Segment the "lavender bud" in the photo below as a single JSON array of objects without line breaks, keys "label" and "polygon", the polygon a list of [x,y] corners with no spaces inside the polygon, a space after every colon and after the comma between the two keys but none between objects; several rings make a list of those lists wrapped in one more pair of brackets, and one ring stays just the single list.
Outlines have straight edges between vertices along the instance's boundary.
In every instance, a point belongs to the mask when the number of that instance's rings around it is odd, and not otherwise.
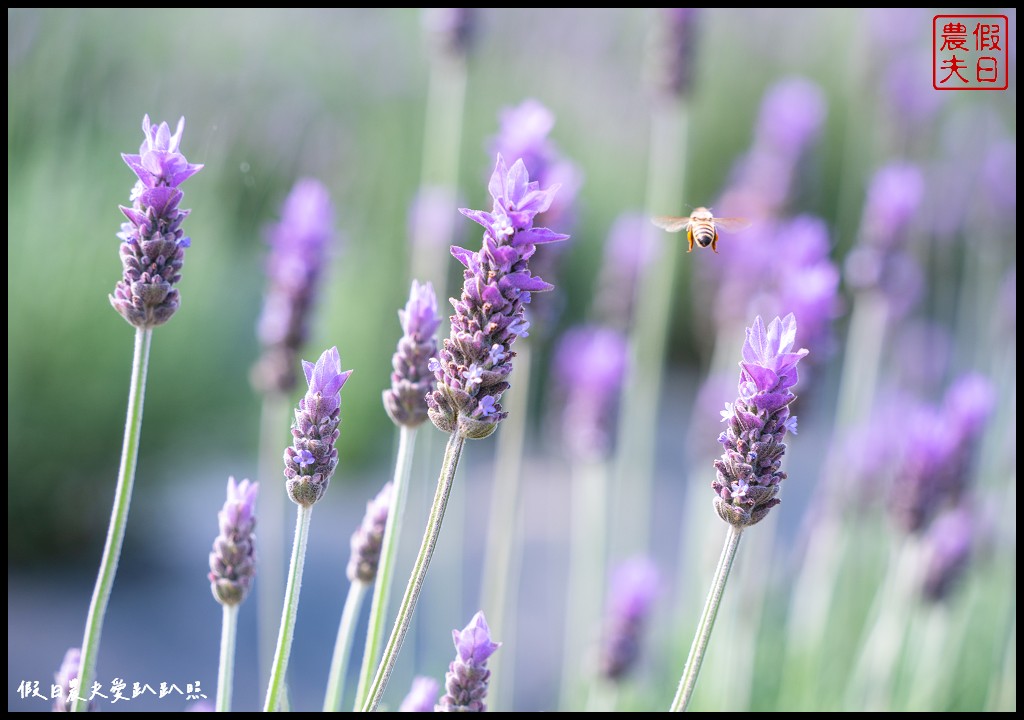
[{"label": "lavender bud", "polygon": [[305,179],[297,182],[285,202],[280,222],[268,231],[270,250],[266,265],[268,286],[258,326],[258,336],[264,351],[251,374],[252,383],[261,392],[287,393],[294,388],[296,381],[294,369],[300,348],[306,340],[310,313],[333,236],[333,211],[329,195],[325,187],[316,180]]},{"label": "lavender bud", "polygon": [[486,695],[490,673],[486,666],[487,660],[501,645],[492,641],[486,621],[482,612],[477,612],[463,631],[453,630],[453,638],[457,653],[454,661],[450,664],[445,683],[446,692],[434,710],[440,712],[485,712],[487,707],[484,701]]},{"label": "lavender bud", "polygon": [[925,539],[928,549],[929,556],[926,562],[922,591],[925,599],[934,602],[943,600],[963,574],[968,565],[975,543],[977,531],[976,522],[971,511],[962,505],[938,517],[932,525]]},{"label": "lavender bud", "polygon": [[716,493],[714,502],[720,518],[739,528],[754,525],[765,517],[769,510],[781,502],[777,498],[779,485],[787,476],[781,469],[781,461],[786,449],[783,441],[787,431],[796,432],[796,416],[790,416],[789,406],[796,397],[791,390],[798,380],[797,363],[809,353],[805,348],[793,352],[797,327],[793,313],[782,319],[775,318],[766,327],[759,315],[747,330],[743,348],[737,400],[720,413],[728,428],[718,437],[726,452],[714,463],[718,478],[711,484]]},{"label": "lavender bud", "polygon": [[382,545],[390,510],[392,483],[388,482],[374,498],[367,503],[367,509],[360,526],[350,538],[351,554],[347,569],[347,576],[351,582],[373,583],[377,575]]},{"label": "lavender bud", "polygon": [[512,344],[518,337],[528,335],[525,308],[534,292],[549,290],[553,287],[530,272],[528,262],[538,245],[563,240],[568,236],[532,226],[534,217],[549,208],[558,186],[541,191],[537,182],[530,182],[524,163],[519,159],[509,171],[500,153],[488,187],[494,202],[492,212],[461,209],[462,213],[485,228],[482,248],[476,253],[453,245],[451,253],[465,267],[463,292],[460,300],[452,300],[456,312],[451,318],[451,335],[444,342],[439,358],[430,365],[437,383],[436,390],[427,396],[428,414],[433,423],[444,432],[458,431],[468,438],[487,437],[506,416],[499,402],[512,369]]},{"label": "lavender bud", "polygon": [[227,488],[227,500],[218,515],[220,534],[215,538],[209,562],[210,566],[209,578],[214,598],[223,605],[239,605],[248,594],[255,572],[255,503],[258,492],[258,483],[252,483],[246,479],[237,484],[234,477],[229,477]]},{"label": "lavender bud", "polygon": [[434,679],[429,677],[421,676],[415,678],[409,693],[402,702],[399,708],[399,712],[434,712],[435,705],[439,691],[439,683]]},{"label": "lavender bud", "polygon": [[[58,671],[54,676],[54,683],[59,689],[59,695],[54,698],[53,712],[72,712],[73,701],[80,697],[82,692],[78,685],[81,661],[81,653],[79,648],[69,648],[65,655]],[[97,703],[94,699],[87,704],[87,711],[92,712],[98,711]],[[71,697],[73,689],[75,697]]]},{"label": "lavender bud", "polygon": [[335,443],[339,436],[340,410],[340,391],[353,371],[341,371],[340,357],[336,346],[324,351],[315,364],[304,360],[302,365],[309,388],[296,409],[292,430],[294,444],[286,449],[284,456],[286,486],[291,499],[298,504],[307,507],[318,501],[325,493],[338,461]]},{"label": "lavender bud", "polygon": [[398,311],[403,334],[392,360],[391,389],[383,391],[383,400],[386,411],[395,424],[410,427],[417,427],[427,419],[426,395],[431,389],[433,379],[427,364],[437,356],[436,332],[442,320],[438,314],[436,297],[430,283],[421,285],[414,279],[405,309]]},{"label": "lavender bud", "polygon": [[123,277],[110,297],[111,304],[130,324],[141,329],[153,328],[168,321],[180,305],[179,292],[175,286],[180,279],[184,251],[190,244],[190,238],[183,234],[181,224],[190,211],[178,207],[184,193],[177,186],[202,169],[203,165],[190,164],[179,151],[184,122],[182,117],[173,136],[166,122],[154,127],[146,114],[142,126],[145,137],[138,154],[122,154],[122,158],[138,178],[131,193],[132,207],[119,207],[127,219],[117,236],[121,239],[120,254],[123,267]]},{"label": "lavender bud", "polygon": [[659,589],[660,580],[657,567],[649,558],[639,557],[628,560],[620,565],[613,574],[604,635],[599,662],[601,676],[611,680],[620,680],[634,667],[639,657],[643,628]]}]

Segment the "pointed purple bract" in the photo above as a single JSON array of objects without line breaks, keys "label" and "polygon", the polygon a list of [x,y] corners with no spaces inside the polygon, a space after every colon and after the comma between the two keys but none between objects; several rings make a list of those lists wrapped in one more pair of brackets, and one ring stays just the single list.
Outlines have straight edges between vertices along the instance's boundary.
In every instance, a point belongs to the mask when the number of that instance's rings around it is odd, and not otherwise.
[{"label": "pointed purple bract", "polygon": [[435,709],[444,712],[486,712],[485,700],[490,672],[486,667],[487,659],[502,645],[492,641],[486,621],[482,612],[478,612],[463,630],[453,630],[453,638],[457,653],[446,675],[446,693],[441,699]]},{"label": "pointed purple bract", "polygon": [[179,307],[180,299],[176,285],[180,279],[185,249],[190,246],[190,238],[184,235],[181,224],[190,211],[178,207],[183,195],[178,186],[201,169],[202,165],[190,164],[179,151],[185,118],[180,119],[175,133],[171,133],[166,122],[153,127],[147,114],[142,126],[145,137],[138,154],[122,154],[123,159],[136,175],[137,180],[130,195],[132,207],[120,207],[126,219],[117,235],[121,239],[120,254],[123,267],[123,277],[110,297],[111,304],[130,324],[141,329],[149,329],[165,323]]},{"label": "pointed purple bract", "polygon": [[485,228],[482,248],[475,254],[461,248],[452,248],[453,255],[465,266],[462,299],[452,300],[455,310],[450,337],[446,339],[437,361],[429,364],[438,385],[427,397],[430,418],[437,427],[446,432],[460,431],[467,438],[486,438],[506,416],[498,401],[508,387],[514,353],[510,348],[517,337],[524,336],[529,325],[525,318],[525,307],[530,301],[531,293],[550,288],[547,284],[535,281],[527,262],[537,249],[535,243],[562,240],[568,236],[532,228],[533,218],[551,205],[557,186],[542,191],[537,182],[531,182],[523,162],[519,159],[509,170],[500,154],[488,186],[494,202],[491,212],[462,209],[462,213]]},{"label": "pointed purple bract", "polygon": [[248,594],[255,572],[255,503],[258,492],[258,483],[252,483],[246,479],[237,484],[234,477],[229,477],[226,502],[218,515],[220,533],[214,541],[209,560],[211,589],[215,599],[223,605],[236,605],[241,603]]},{"label": "pointed purple bract", "polygon": [[798,380],[797,363],[809,353],[806,349],[794,350],[797,327],[795,317],[790,314],[783,318],[775,318],[766,326],[759,315],[746,331],[746,340],[743,347],[738,399],[733,403],[727,403],[721,418],[729,424],[718,438],[725,450],[721,458],[714,462],[718,475],[712,486],[716,492],[715,507],[722,520],[741,528],[756,524],[778,503],[779,483],[787,477],[781,470],[781,461],[786,449],[783,441],[787,431],[796,432],[796,417],[790,415],[789,406],[796,397],[791,390]]},{"label": "pointed purple bract", "polygon": [[336,467],[338,458],[335,442],[339,436],[340,410],[340,391],[353,371],[341,371],[340,357],[336,346],[324,351],[315,364],[304,360],[302,366],[309,388],[296,408],[292,431],[294,444],[286,449],[284,457],[286,486],[292,501],[304,506],[311,506],[323,496]]}]

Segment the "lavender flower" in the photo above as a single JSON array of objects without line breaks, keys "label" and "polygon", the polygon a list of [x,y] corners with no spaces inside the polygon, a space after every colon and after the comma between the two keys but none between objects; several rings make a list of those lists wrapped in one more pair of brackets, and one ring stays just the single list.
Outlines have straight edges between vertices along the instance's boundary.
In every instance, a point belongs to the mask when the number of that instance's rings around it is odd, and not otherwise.
[{"label": "lavender flower", "polygon": [[424,8],[422,15],[422,24],[430,39],[434,44],[438,52],[443,56],[454,58],[462,58],[468,51],[472,40],[477,10],[473,8]]},{"label": "lavender flower", "polygon": [[948,390],[941,409],[923,404],[906,414],[904,429],[904,454],[898,468],[889,503],[897,523],[907,532],[920,533],[945,505],[956,502],[962,497],[970,479],[970,469],[979,437],[994,407],[995,393],[990,381],[974,372],[960,377]]},{"label": "lavender flower", "polygon": [[[79,648],[69,648],[66,653],[59,669],[54,678],[55,685],[59,688],[59,695],[54,698],[53,712],[72,712],[73,701],[72,691],[77,699],[83,692],[78,686],[79,682],[81,653]],[[97,703],[94,699],[88,703],[87,711],[94,712],[98,710]]]},{"label": "lavender flower", "polygon": [[660,8],[655,29],[660,34],[653,46],[655,54],[650,64],[653,84],[656,90],[670,97],[687,96],[693,83],[699,10],[695,8]]},{"label": "lavender flower", "polygon": [[234,477],[229,477],[227,488],[227,500],[218,515],[220,534],[215,538],[209,562],[210,568],[209,578],[214,598],[223,605],[239,605],[249,593],[255,571],[255,503],[258,492],[258,483],[252,483],[246,479],[237,484]]},{"label": "lavender flower", "polygon": [[595,455],[604,456],[610,451],[614,412],[625,374],[628,352],[626,339],[620,331],[598,326],[581,326],[570,330],[562,337],[555,355],[555,369],[559,380],[565,390],[563,410],[563,435],[571,452],[579,456]]},{"label": "lavender flower", "polygon": [[442,320],[438,314],[436,297],[430,283],[421,285],[414,279],[405,309],[399,311],[399,319],[404,331],[392,360],[391,389],[383,391],[383,403],[388,414],[397,425],[416,427],[427,419],[427,407],[425,396],[431,389],[431,376],[428,364],[437,354],[436,332]]},{"label": "lavender flower", "polygon": [[452,301],[455,309],[450,337],[445,340],[439,359],[429,365],[437,381],[437,389],[426,397],[432,423],[444,432],[452,432],[457,428],[467,438],[482,438],[491,434],[505,416],[498,401],[509,386],[507,379],[512,369],[512,344],[518,337],[526,335],[529,324],[525,318],[525,308],[534,292],[548,290],[553,287],[530,272],[528,262],[539,244],[563,240],[568,236],[532,226],[534,217],[549,208],[558,186],[541,191],[537,182],[530,182],[524,163],[519,159],[509,170],[500,154],[488,187],[494,201],[492,212],[461,209],[462,213],[485,228],[482,248],[476,253],[453,245],[451,253],[465,267],[462,299]]},{"label": "lavender flower", "polygon": [[127,219],[117,236],[122,240],[120,251],[124,274],[110,297],[111,304],[129,323],[140,329],[149,329],[165,323],[179,307],[180,299],[176,284],[180,279],[184,253],[191,241],[182,231],[181,224],[190,211],[178,207],[184,193],[177,186],[202,169],[203,165],[190,164],[179,151],[184,122],[182,117],[173,136],[166,122],[153,127],[147,114],[141,124],[145,137],[138,154],[121,154],[124,160],[138,178],[130,196],[132,208],[119,207]]},{"label": "lavender flower", "polygon": [[347,575],[350,581],[371,584],[376,579],[383,540],[390,509],[392,490],[392,483],[387,482],[373,500],[368,502],[366,512],[360,526],[351,537],[351,554],[347,569]]},{"label": "lavender flower", "polygon": [[341,371],[340,357],[336,346],[324,351],[315,364],[306,361],[302,363],[308,386],[307,392],[299,402],[291,432],[295,443],[287,448],[284,455],[286,486],[292,500],[302,506],[309,507],[319,500],[325,492],[338,461],[337,451],[334,446],[339,435],[340,411],[340,391],[353,371]]},{"label": "lavender flower", "polygon": [[280,223],[271,228],[268,234],[270,249],[266,265],[269,283],[258,325],[258,337],[264,350],[252,373],[252,383],[261,392],[287,393],[294,388],[296,380],[294,369],[300,347],[306,341],[310,311],[314,302],[319,280],[333,236],[333,211],[329,195],[325,187],[316,180],[305,179],[297,182],[285,202]]},{"label": "lavender flower", "polygon": [[612,577],[611,591],[606,618],[606,627],[599,661],[601,675],[610,680],[619,680],[626,675],[635,664],[639,656],[643,628],[659,589],[660,580],[657,567],[649,558],[637,557],[626,561],[617,568]]},{"label": "lavender flower", "polygon": [[779,485],[787,476],[781,469],[781,460],[787,446],[783,443],[787,430],[796,433],[796,416],[790,415],[789,406],[796,397],[791,390],[798,380],[797,363],[809,353],[807,349],[793,350],[797,330],[795,317],[791,313],[782,319],[774,318],[766,327],[759,315],[747,330],[743,348],[737,401],[727,404],[721,416],[729,424],[718,440],[726,448],[721,458],[715,461],[717,479],[711,484],[716,492],[715,506],[721,518],[740,529],[761,521],[771,508],[780,503],[777,497]]},{"label": "lavender flower", "polygon": [[453,638],[457,653],[454,661],[450,664],[445,683],[446,692],[434,710],[441,712],[486,712],[484,700],[487,690],[490,673],[486,666],[487,660],[501,645],[492,641],[486,621],[482,612],[477,612],[463,631],[453,630]]},{"label": "lavender flower", "polygon": [[978,529],[974,516],[968,507],[961,505],[938,517],[932,525],[926,537],[929,556],[926,562],[922,590],[925,599],[934,602],[940,601],[946,597],[967,568],[975,543]]},{"label": "lavender flower", "polygon": [[605,323],[625,331],[633,325],[637,292],[640,281],[649,265],[655,260],[657,253],[656,235],[648,231],[650,220],[647,214],[631,212],[620,215],[613,223],[606,242],[603,261],[594,300],[596,314]]},{"label": "lavender flower", "polygon": [[402,702],[399,708],[399,712],[433,712],[436,704],[439,691],[439,683],[434,679],[429,677],[421,676],[415,678],[409,693]]}]

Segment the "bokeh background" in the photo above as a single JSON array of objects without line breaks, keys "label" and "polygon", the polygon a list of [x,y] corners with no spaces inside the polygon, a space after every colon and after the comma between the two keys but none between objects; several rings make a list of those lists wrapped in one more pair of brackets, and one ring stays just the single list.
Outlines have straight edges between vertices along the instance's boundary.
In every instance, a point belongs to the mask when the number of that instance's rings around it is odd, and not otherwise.
[{"label": "bokeh background", "polygon": [[[47,710],[47,702],[17,696],[21,680],[49,682],[68,646],[78,645],[107,521],[118,463],[133,333],[105,299],[120,276],[116,234],[134,177],[118,155],[138,148],[141,118],[186,123],[182,151],[205,169],[183,186],[189,236],[178,314],[154,335],[135,497],[100,657],[100,675],[150,683],[199,681],[214,696],[220,612],[209,596],[205,567],[227,476],[256,477],[260,399],[248,379],[259,350],[255,329],[264,289],[265,232],[297,178],[318,178],[332,193],[338,230],[304,358],[335,344],[354,377],[344,389],[339,471],[313,525],[292,663],[294,708],[319,709],[345,583],[348,540],[368,500],[390,475],[395,435],[381,404],[414,261],[410,212],[432,151],[427,102],[441,62],[438,27],[420,9],[80,10],[8,9],[8,366],[9,710]],[[856,251],[865,238],[864,207],[875,172],[893,163],[913,164],[922,180],[899,256],[913,268],[893,281],[900,310],[877,340],[878,375],[865,404],[911,395],[936,404],[957,374],[974,370],[992,381],[996,400],[975,460],[978,512],[988,530],[947,613],[958,684],[935,709],[1015,709],[1015,641],[1015,132],[1015,10],[1009,14],[1009,91],[937,93],[931,87],[931,10],[706,10],[682,56],[693,79],[677,141],[684,190],[666,207],[650,208],[651,115],[666,98],[656,82],[667,19],[662,8],[597,9],[482,9],[476,12],[464,58],[465,98],[456,164],[458,206],[487,209],[486,186],[502,112],[532,98],[556,118],[549,139],[579,174],[571,233],[554,275],[556,308],[535,331],[522,478],[522,575],[515,637],[498,637],[518,670],[500,709],[546,710],[558,707],[569,489],[551,361],[561,332],[595,317],[609,230],[626,213],[686,214],[701,204],[729,214],[754,214],[741,196],[724,205],[772,120],[787,128],[796,100],[762,109],[780,82],[813,88],[813,121],[788,179],[772,174],[762,187],[781,188],[777,217],[818,217],[826,240],[814,259],[830,302],[814,346],[797,409],[802,427],[786,458],[790,479],[772,519],[766,576],[743,576],[762,600],[749,644],[751,689],[735,698],[712,692],[728,685],[728,666],[705,668],[712,689],[696,699],[704,709],[783,709],[800,704],[778,690],[787,668],[774,661],[820,493],[814,487],[862,455],[884,454],[869,440],[837,456],[844,373],[860,356],[850,347],[853,311],[864,286]],[[721,252],[682,253],[680,236],[658,236],[660,252],[671,252],[672,301],[665,328],[664,379],[652,416],[651,501],[641,523],[662,578],[649,650],[620,707],[660,709],[670,702],[710,574],[685,558],[706,544],[712,564],[724,531],[715,517],[699,530],[688,518],[712,514],[709,485],[721,403],[732,399],[742,331],[755,311],[765,276],[813,294],[811,279],[785,280],[798,250],[755,229],[748,238],[722,235]],[[441,677],[451,658],[450,632],[477,611],[496,441],[471,442],[417,622],[387,696],[396,705],[414,673]],[[841,494],[868,515],[841,557],[861,557],[832,610],[833,649],[851,673],[886,566],[884,508],[865,491]],[[421,432],[405,539],[416,543],[444,440],[428,424]],[[257,709],[264,693],[257,676],[254,609],[242,609],[235,707]],[[459,215],[451,238],[438,240],[449,295],[457,293],[458,269],[444,245],[477,243],[479,228]],[[841,708],[842,689],[792,689],[809,708]],[[106,706],[102,709],[181,710],[186,700],[170,698]],[[904,405],[875,426],[899,436],[910,414]],[[758,546],[757,527],[739,555]],[[727,589],[741,604],[745,584]]]}]

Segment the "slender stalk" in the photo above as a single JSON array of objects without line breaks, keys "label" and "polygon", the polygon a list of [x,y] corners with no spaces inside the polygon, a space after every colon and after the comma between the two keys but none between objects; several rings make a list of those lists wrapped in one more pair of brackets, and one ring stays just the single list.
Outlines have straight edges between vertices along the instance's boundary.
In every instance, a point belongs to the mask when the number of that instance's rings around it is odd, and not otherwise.
[{"label": "slender stalk", "polygon": [[362,603],[369,586],[356,579],[350,585],[342,613],[332,659],[323,711],[328,712],[340,712],[349,657],[356,624]]},{"label": "slender stalk", "polygon": [[399,436],[399,444],[393,479],[391,505],[382,542],[381,553],[369,617],[367,634],[354,707],[355,711],[363,706],[382,645],[391,589],[407,497],[417,428],[401,426]]},{"label": "slender stalk", "polygon": [[277,711],[280,706],[285,686],[286,671],[293,637],[310,522],[312,506],[299,506],[297,516],[294,541],[277,644],[277,648],[272,669],[264,708],[265,712]]},{"label": "slender stalk", "polygon": [[676,695],[670,708],[671,712],[681,712],[686,710],[692,696],[728,577],[735,557],[742,531],[733,525],[729,525],[725,543],[715,573],[714,579],[704,607]]},{"label": "slender stalk", "polygon": [[216,712],[230,712],[231,706],[238,612],[239,605],[223,604],[222,627],[216,706]]},{"label": "slender stalk", "polygon": [[[521,501],[521,481],[528,413],[528,404],[533,362],[532,344],[528,337],[517,342],[516,388],[507,392],[509,417],[503,423],[502,432],[497,439],[495,470],[488,524],[480,607],[486,608],[489,626],[496,637],[514,637],[513,618],[508,617],[507,608],[516,606],[511,596],[518,591],[521,563],[515,555],[523,550],[522,543],[517,542]],[[497,653],[489,659],[490,678],[488,688],[489,706],[493,711],[505,707],[506,688],[513,688],[515,655],[508,656],[508,662],[503,662],[504,653]]]},{"label": "slender stalk", "polygon": [[[267,492],[260,500],[260,516],[256,532],[259,551],[259,580],[256,584],[258,613],[257,618],[259,680],[261,686],[268,683],[275,650],[277,624],[279,619],[278,611],[284,596],[286,565],[284,550],[286,543],[287,494],[282,492]],[[264,488],[279,487],[278,483],[284,483],[281,471],[281,447],[288,434],[290,408],[287,396],[279,393],[267,393],[263,399],[260,422],[257,477]]]},{"label": "slender stalk", "polygon": [[152,329],[136,329],[131,379],[121,459],[111,517],[102,558],[87,617],[82,644],[79,686],[83,692],[72,708],[76,712],[87,711],[89,691],[95,679],[95,672],[103,623],[124,539],[138,455],[149,354],[152,340]]},{"label": "slender stalk", "polygon": [[449,438],[433,502],[421,546],[391,634],[362,710],[371,713],[378,707],[411,623],[412,618],[438,537],[465,439],[456,429]]}]

